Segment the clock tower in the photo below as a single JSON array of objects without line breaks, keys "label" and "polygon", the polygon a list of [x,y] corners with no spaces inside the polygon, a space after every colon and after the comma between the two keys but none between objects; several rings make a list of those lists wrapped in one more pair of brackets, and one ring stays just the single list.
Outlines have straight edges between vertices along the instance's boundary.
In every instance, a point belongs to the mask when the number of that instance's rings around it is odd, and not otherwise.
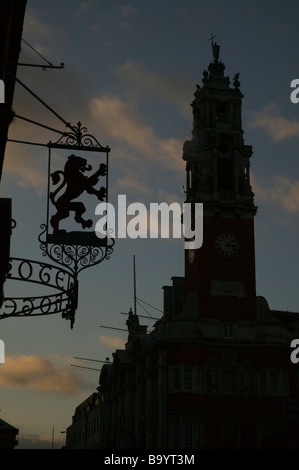
[{"label": "clock tower", "polygon": [[[256,211],[250,180],[250,162],[252,147],[244,144],[241,117],[242,96],[238,73],[231,81],[225,75],[225,66],[219,59],[219,46],[212,41],[213,58],[203,76],[202,84],[198,85],[192,105],[194,118],[192,139],[185,142],[183,152],[187,173],[186,200],[193,208],[193,218],[197,216],[196,203],[203,203],[203,244],[196,250],[185,249],[185,276],[172,276],[172,285],[163,286],[164,297],[163,316],[155,322],[152,332],[147,333],[146,326],[139,325],[138,316],[129,314],[128,327],[128,340],[124,350],[117,350],[113,355],[113,362],[105,364],[101,371],[99,386],[101,412],[105,417],[101,432],[102,448],[179,449],[280,449],[299,448],[299,370],[294,364],[298,358],[298,338],[299,325],[298,312],[271,310],[265,298],[256,295],[255,279],[254,218]],[[195,239],[200,224],[194,219]]]},{"label": "clock tower", "polygon": [[252,155],[252,147],[244,143],[241,111],[243,95],[240,90],[239,74],[235,75],[231,85],[229,77],[225,76],[225,66],[219,59],[220,47],[212,40],[213,59],[203,74],[202,84],[197,86],[192,104],[193,114],[193,124],[192,139],[184,143],[183,158],[186,162],[186,203],[203,203],[203,245],[196,250],[185,249],[185,291],[186,301],[185,310],[186,316],[197,316],[202,319],[215,318],[226,320],[256,320],[255,262],[254,243],[254,217],[257,208],[254,204],[254,197],[250,183],[250,159]]}]

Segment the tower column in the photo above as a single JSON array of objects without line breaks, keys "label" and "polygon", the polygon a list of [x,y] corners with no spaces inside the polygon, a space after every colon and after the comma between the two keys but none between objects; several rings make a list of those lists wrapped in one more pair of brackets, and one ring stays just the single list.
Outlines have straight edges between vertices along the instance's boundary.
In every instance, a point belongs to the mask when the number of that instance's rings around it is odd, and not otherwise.
[{"label": "tower column", "polygon": [[249,161],[252,154],[252,147],[244,144],[241,122],[242,93],[239,88],[239,74],[234,75],[232,87],[229,78],[224,74],[225,66],[219,59],[220,47],[212,41],[213,59],[209,64],[208,71],[204,71],[202,85],[197,87],[192,104],[193,112],[193,139],[185,142],[183,158],[186,162],[187,180],[186,203],[203,203],[203,245],[190,256],[186,254],[185,265],[186,296],[198,295],[199,315],[203,318],[254,319],[256,314],[254,231],[254,216],[256,212],[253,193],[250,186]]}]

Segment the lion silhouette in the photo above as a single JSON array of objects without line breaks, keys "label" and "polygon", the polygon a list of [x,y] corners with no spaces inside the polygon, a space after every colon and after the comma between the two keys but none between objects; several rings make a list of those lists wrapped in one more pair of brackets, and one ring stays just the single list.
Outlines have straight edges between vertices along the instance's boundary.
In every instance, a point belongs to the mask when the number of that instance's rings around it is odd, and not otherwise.
[{"label": "lion silhouette", "polygon": [[[74,218],[77,223],[81,224],[84,229],[92,226],[92,220],[86,220],[81,217],[87,209],[82,202],[71,202],[85,191],[89,194],[94,194],[101,201],[106,197],[106,188],[102,187],[97,191],[94,186],[99,182],[99,176],[105,176],[107,173],[107,166],[102,163],[94,174],[88,177],[83,174],[84,172],[92,169],[91,165],[87,165],[87,159],[70,154],[64,168],[64,171],[58,170],[51,174],[52,182],[55,185],[61,181],[61,177],[63,178],[61,184],[54,192],[50,192],[49,196],[51,201],[56,208],[57,212],[51,218],[50,223],[53,229],[54,234],[66,233],[66,230],[59,229],[59,224],[61,220],[69,217],[71,211],[75,212]],[[55,201],[56,195],[66,186],[65,192]]]}]

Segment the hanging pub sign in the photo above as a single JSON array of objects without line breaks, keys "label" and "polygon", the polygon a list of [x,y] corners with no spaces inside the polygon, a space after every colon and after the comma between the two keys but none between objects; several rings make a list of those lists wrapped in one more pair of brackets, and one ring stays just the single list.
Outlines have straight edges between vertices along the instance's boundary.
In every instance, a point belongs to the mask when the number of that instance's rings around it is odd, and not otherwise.
[{"label": "hanging pub sign", "polygon": [[61,313],[63,319],[69,320],[73,328],[78,301],[78,275],[80,271],[98,264],[109,258],[113,250],[114,238],[98,238],[95,233],[92,216],[99,201],[108,202],[108,160],[110,148],[102,146],[95,137],[87,133],[87,129],[79,123],[75,126],[68,126],[71,132],[63,132],[58,142],[48,142],[48,172],[47,217],[46,223],[41,225],[42,232],[38,237],[43,256],[47,257],[61,266],[56,266],[41,262],[17,258],[10,258],[10,265],[7,279],[36,283],[54,289],[56,293],[36,297],[32,296],[25,298],[5,298],[0,319],[9,317],[46,315]]},{"label": "hanging pub sign", "polygon": [[[43,231],[39,238],[43,252],[56,262],[69,267],[76,276],[83,269],[100,262],[111,255],[114,240],[110,238],[98,238],[95,233],[93,220],[91,216],[98,201],[108,201],[108,160],[110,148],[104,147],[91,135],[87,133],[87,129],[79,122],[77,126],[73,126],[71,132],[66,133],[55,143],[49,142],[47,217],[47,223],[42,226]],[[52,154],[55,150],[55,162],[59,162],[60,168],[53,168]]]},{"label": "hanging pub sign", "polygon": [[[99,239],[95,234],[92,219],[88,216],[87,205],[92,205],[94,215],[94,201],[108,201],[108,159],[110,148],[104,147],[91,135],[87,133],[87,129],[79,124],[72,127],[72,132],[66,133],[55,143],[49,142],[48,185],[48,195],[46,237],[46,243],[78,245],[86,246],[107,247],[107,238]],[[52,169],[52,151],[56,150],[56,160],[60,165],[59,169]],[[96,158],[92,158],[91,152],[96,152]]]},{"label": "hanging pub sign", "polygon": [[[55,143],[49,142],[47,216],[47,223],[40,226],[43,230],[39,237],[42,253],[71,271],[76,283],[78,274],[82,270],[95,265],[110,257],[113,250],[114,238],[98,238],[95,233],[92,217],[96,204],[100,201],[108,202],[108,160],[110,148],[102,146],[95,137],[87,133],[87,129],[79,122],[77,126],[73,126],[71,132],[66,133]],[[53,160],[61,165],[58,169],[53,167]]]}]

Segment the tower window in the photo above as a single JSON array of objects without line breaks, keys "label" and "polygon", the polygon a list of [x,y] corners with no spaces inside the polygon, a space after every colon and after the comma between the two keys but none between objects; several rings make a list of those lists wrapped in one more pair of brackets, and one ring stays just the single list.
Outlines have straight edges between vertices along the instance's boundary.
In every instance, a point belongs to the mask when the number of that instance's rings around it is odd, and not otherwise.
[{"label": "tower window", "polygon": [[216,119],[217,121],[221,121],[225,120],[226,116],[226,106],[222,103],[217,103],[216,106]]},{"label": "tower window", "polygon": [[223,135],[219,136],[219,150],[224,154],[228,153],[231,147],[232,142],[233,140],[231,135],[227,134],[221,134]]},{"label": "tower window", "polygon": [[233,163],[231,159],[225,158],[218,158],[217,163],[217,174],[218,190],[225,191],[233,191]]}]

